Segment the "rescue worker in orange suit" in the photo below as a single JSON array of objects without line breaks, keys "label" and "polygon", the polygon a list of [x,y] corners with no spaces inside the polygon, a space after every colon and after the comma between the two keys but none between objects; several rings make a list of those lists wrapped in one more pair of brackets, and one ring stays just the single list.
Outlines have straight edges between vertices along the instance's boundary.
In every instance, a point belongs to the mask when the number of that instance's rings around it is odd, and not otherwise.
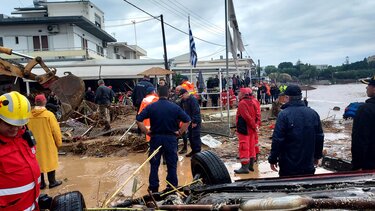
[{"label": "rescue worker in orange suit", "polygon": [[35,141],[31,133],[24,127],[28,123],[31,110],[30,104],[26,97],[14,91],[0,96],[0,182],[0,210],[5,211],[34,210],[40,210],[37,202],[40,190],[40,171],[36,157]]},{"label": "rescue worker in orange suit", "polygon": [[256,158],[255,149],[255,134],[257,130],[256,118],[257,112],[257,108],[250,96],[251,94],[247,88],[241,88],[238,96],[240,101],[238,105],[236,116],[237,135],[238,139],[239,147],[239,156],[241,163],[241,168],[233,171],[238,174],[242,174],[249,173],[250,170],[254,171],[253,167],[255,156]]},{"label": "rescue worker in orange suit", "polygon": [[[143,110],[145,108],[152,103],[153,103],[159,100],[159,98],[155,91],[155,88],[153,87],[148,87],[146,91],[147,95],[146,96],[142,101],[140,106],[138,114],[140,114]],[[143,123],[148,130],[150,130],[150,119],[145,119],[143,122]],[[146,134],[146,141],[149,142],[151,138],[150,136]]]},{"label": "rescue worker in orange suit", "polygon": [[182,104],[184,111],[188,114],[191,119],[191,125],[189,125],[188,132],[188,137],[192,151],[184,156],[188,157],[191,157],[192,155],[201,151],[201,140],[200,136],[201,132],[201,117],[199,104],[196,98],[192,95],[186,90],[185,89],[181,89],[179,93],[179,95],[182,99]]},{"label": "rescue worker in orange suit", "polygon": [[188,91],[188,93],[195,96],[196,94],[195,88],[193,83],[192,83],[188,81],[188,77],[186,76],[182,76],[182,82],[181,84],[182,88]]},{"label": "rescue worker in orange suit", "polygon": [[[140,128],[142,132],[151,136],[149,154],[153,153],[159,146],[163,146],[160,150],[150,161],[150,166],[149,185],[148,189],[152,192],[158,192],[159,186],[159,181],[158,172],[160,164],[161,156],[163,154],[165,155],[167,167],[167,175],[166,180],[174,186],[178,186],[177,169],[178,156],[177,154],[178,142],[176,136],[181,136],[187,129],[190,123],[190,118],[178,105],[168,100],[169,90],[167,86],[160,86],[158,89],[159,100],[158,101],[147,106],[136,118],[138,127]],[[149,131],[144,125],[143,121],[148,118],[150,119],[151,127]],[[180,129],[179,126],[179,121],[183,122]]]},{"label": "rescue worker in orange suit", "polygon": [[261,125],[261,110],[260,103],[252,93],[252,89],[250,88],[246,88],[248,93],[250,93],[249,96],[250,98],[256,106],[257,110],[256,115],[255,122],[257,126],[257,132],[255,134],[255,153],[256,155],[254,163],[258,161],[258,156],[260,152],[259,143],[259,139],[258,135],[259,129]]},{"label": "rescue worker in orange suit", "polygon": [[36,156],[40,167],[41,172],[41,183],[40,188],[43,189],[47,186],[44,179],[44,173],[47,173],[48,180],[49,184],[49,188],[53,188],[58,186],[62,184],[62,181],[58,181],[55,176],[58,165],[58,149],[62,144],[62,137],[60,128],[58,123],[54,114],[46,109],[46,99],[44,94],[40,94],[35,97],[35,106],[32,110],[30,119],[27,125],[34,135],[35,138],[38,143],[36,146],[37,150]]}]

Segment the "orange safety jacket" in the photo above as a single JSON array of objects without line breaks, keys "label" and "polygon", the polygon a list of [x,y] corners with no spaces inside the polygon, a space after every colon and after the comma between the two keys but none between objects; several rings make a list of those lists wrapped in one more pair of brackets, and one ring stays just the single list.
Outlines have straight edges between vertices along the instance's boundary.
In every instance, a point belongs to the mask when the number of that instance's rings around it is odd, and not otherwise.
[{"label": "orange safety jacket", "polygon": [[196,95],[196,93],[195,89],[194,84],[188,81],[184,81],[181,85],[184,89],[186,89],[189,93],[190,94]]},{"label": "orange safety jacket", "polygon": [[24,129],[20,129],[16,137],[11,138],[0,135],[0,206],[0,210],[5,211],[27,210],[29,211],[40,210],[37,203],[40,190],[40,170],[36,158],[36,154],[35,146],[31,147],[28,144],[22,137],[25,131]]},{"label": "orange safety jacket", "polygon": [[[153,93],[148,95],[142,100],[138,114],[140,114],[144,108],[150,104],[159,100],[159,99],[158,95]],[[150,129],[150,119],[145,119],[143,122],[145,126],[149,131]],[[151,138],[150,136],[146,135],[146,141],[149,142]]]}]

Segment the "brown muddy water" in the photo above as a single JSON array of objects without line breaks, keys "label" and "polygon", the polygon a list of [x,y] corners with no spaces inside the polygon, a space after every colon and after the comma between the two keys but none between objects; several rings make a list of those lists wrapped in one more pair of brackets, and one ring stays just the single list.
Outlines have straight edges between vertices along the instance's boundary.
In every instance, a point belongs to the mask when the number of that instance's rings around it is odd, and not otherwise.
[{"label": "brown muddy water", "polygon": [[[42,190],[42,193],[46,193],[52,196],[71,191],[79,190],[84,196],[87,207],[101,207],[104,201],[108,199],[117,189],[121,187],[124,183],[132,174],[147,158],[147,154],[133,153],[125,157],[105,157],[101,158],[70,156],[60,156],[59,161],[59,167],[56,174],[58,179],[63,180],[63,184],[53,189],[48,189]],[[233,181],[238,179],[253,178],[278,177],[277,172],[273,172],[269,167],[268,163],[262,161],[259,165],[255,165],[255,171],[245,175],[234,175],[233,170],[240,167],[239,163],[229,161],[225,163]],[[179,156],[178,173],[179,185],[187,184],[191,182],[192,178],[190,166],[190,159],[183,156]],[[139,190],[134,195],[135,198],[147,194],[148,179],[149,171],[149,164],[147,163],[136,175]],[[166,179],[166,165],[161,165],[159,169],[160,191],[166,187],[165,177]],[[133,179],[121,190],[121,195],[126,196],[132,196]],[[328,172],[322,169],[318,169],[317,173]]]}]

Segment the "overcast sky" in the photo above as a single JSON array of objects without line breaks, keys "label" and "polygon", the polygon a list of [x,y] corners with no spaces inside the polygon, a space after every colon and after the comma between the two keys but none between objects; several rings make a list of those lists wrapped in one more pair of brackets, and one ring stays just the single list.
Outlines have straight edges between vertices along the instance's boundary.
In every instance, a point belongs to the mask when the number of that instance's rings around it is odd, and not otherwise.
[{"label": "overcast sky", "polygon": [[[277,65],[281,62],[287,61],[295,63],[299,60],[304,63],[319,64],[342,65],[347,55],[351,63],[375,54],[375,0],[369,0],[255,0],[234,0],[234,5],[240,30],[242,34],[246,50],[242,56],[250,56],[254,61],[261,60],[261,66],[270,65]],[[190,14],[193,36],[214,43],[213,45],[195,38],[198,60],[207,60],[225,55],[224,18],[224,0],[128,0],[155,16],[163,14],[164,21],[188,33],[188,14]],[[105,19],[106,31],[111,34],[119,41],[138,45],[147,51],[149,58],[162,58],[163,50],[160,22],[156,20],[141,22],[151,17],[121,0],[90,0],[105,12]],[[174,57],[189,52],[189,45],[188,36],[165,25],[168,58]],[[0,12],[9,15],[15,7],[32,6],[32,0],[1,0]],[[140,22],[135,24],[136,31],[131,21]]]}]

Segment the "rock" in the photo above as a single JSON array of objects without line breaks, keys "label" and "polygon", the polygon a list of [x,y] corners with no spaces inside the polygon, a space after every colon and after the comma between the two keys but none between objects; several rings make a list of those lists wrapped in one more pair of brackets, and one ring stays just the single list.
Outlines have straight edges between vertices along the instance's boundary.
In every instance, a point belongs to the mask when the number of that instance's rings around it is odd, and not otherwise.
[{"label": "rock", "polygon": [[340,107],[336,106],[332,108],[334,109],[332,110],[336,111],[340,111]]}]

